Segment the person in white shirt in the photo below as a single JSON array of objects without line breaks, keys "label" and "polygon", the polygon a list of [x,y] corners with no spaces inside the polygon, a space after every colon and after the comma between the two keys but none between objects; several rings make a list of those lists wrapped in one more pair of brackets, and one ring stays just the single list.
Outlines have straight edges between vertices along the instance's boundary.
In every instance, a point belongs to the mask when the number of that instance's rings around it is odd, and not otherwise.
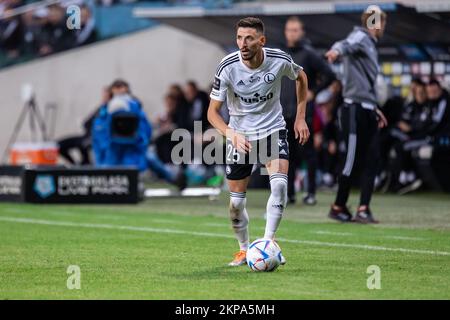
[{"label": "person in white shirt", "polygon": [[[307,77],[302,68],[293,62],[289,55],[278,49],[263,48],[266,42],[263,23],[259,18],[248,17],[239,21],[236,26],[237,33],[236,38],[239,50],[225,57],[218,66],[211,94],[211,100],[208,110],[208,119],[212,126],[227,138],[226,160],[227,164],[226,168],[227,180],[230,192],[230,217],[240,248],[229,266],[238,266],[246,263],[246,252],[249,246],[248,217],[246,209],[246,192],[253,166],[258,162],[264,164],[270,176],[271,193],[267,204],[265,238],[274,240],[283,213],[287,202],[287,175],[289,163],[288,147],[286,139],[286,124],[283,117],[280,101],[281,79],[286,76],[295,81],[298,100],[298,109],[294,128],[296,137],[302,145],[309,139],[309,130],[305,121],[306,100],[308,88]],[[225,99],[230,116],[229,124],[225,123],[220,113],[220,109]],[[284,256],[281,264],[285,263]]]}]

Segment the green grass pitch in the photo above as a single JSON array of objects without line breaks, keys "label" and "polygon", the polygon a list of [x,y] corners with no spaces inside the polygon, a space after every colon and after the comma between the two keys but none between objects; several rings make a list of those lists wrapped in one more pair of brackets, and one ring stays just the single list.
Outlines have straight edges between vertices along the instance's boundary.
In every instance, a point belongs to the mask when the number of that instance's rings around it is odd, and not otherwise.
[{"label": "green grass pitch", "polygon": [[[271,273],[254,273],[246,266],[231,269],[227,265],[237,248],[227,217],[228,195],[225,191],[216,202],[205,199],[162,199],[148,200],[136,206],[46,205],[0,204],[0,299],[278,299],[450,299],[450,196],[442,194],[421,194],[410,196],[375,195],[372,207],[376,216],[382,223],[378,225],[339,224],[327,219],[326,214],[334,195],[327,193],[318,194],[318,206],[309,207],[299,204],[288,207],[277,236],[288,263]],[[248,197],[251,241],[262,236],[265,222],[263,218],[268,192],[249,190]],[[67,289],[67,268],[71,265],[79,266],[81,289]],[[369,290],[367,286],[367,268],[372,265],[379,266],[381,288]],[[353,194],[351,201],[355,205],[357,198]]]}]

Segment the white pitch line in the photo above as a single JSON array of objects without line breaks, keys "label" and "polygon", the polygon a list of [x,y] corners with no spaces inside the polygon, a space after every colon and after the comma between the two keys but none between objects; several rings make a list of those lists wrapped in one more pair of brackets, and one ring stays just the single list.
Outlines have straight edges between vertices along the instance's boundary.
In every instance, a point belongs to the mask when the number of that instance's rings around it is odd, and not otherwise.
[{"label": "white pitch line", "polygon": [[[426,239],[424,238],[414,237],[404,236],[392,235],[389,235],[385,236],[377,236],[381,238],[400,240],[405,240],[422,241]],[[316,231],[312,231],[312,233],[316,234],[325,235],[344,236],[352,236],[356,234],[345,232],[335,232],[323,230],[318,230]]]},{"label": "white pitch line", "polygon": [[146,227],[123,226],[119,225],[101,224],[84,223],[65,221],[59,221],[43,220],[27,218],[0,217],[0,221],[35,224],[46,225],[60,226],[75,227],[94,228],[109,229],[122,230],[137,231],[159,233],[185,234],[189,235],[228,238],[234,238],[234,236],[230,235],[202,232],[189,231],[185,230],[169,229]]},{"label": "white pitch line", "polygon": [[339,232],[335,232],[319,230],[318,231],[314,231],[311,233],[318,234],[329,235],[346,236],[353,236],[353,234],[351,233]]},{"label": "white pitch line", "polygon": [[203,223],[204,226],[217,227],[223,227],[223,228],[231,226],[229,224],[221,223]]},{"label": "white pitch line", "polygon": [[[202,224],[203,226],[212,227],[229,228],[231,228],[231,224],[221,223],[204,223]],[[258,227],[252,227],[252,229],[265,230],[265,227],[261,226],[256,226]]]},{"label": "white pitch line", "polygon": [[151,222],[161,223],[168,224],[178,224],[182,223],[181,221],[166,219],[151,219]]},{"label": "white pitch line", "polygon": [[415,237],[403,236],[398,236],[394,235],[392,236],[382,236],[385,238],[400,240],[405,240],[422,241],[426,239],[424,238]]},{"label": "white pitch line", "polygon": [[[66,221],[55,221],[26,218],[4,217],[0,217],[0,221],[10,222],[57,226],[73,227],[96,228],[118,230],[139,231],[143,232],[162,233],[181,234],[197,236],[201,236],[221,238],[235,238],[234,235],[202,232],[172,229],[164,229],[148,227],[139,227],[104,224],[81,223]],[[354,248],[367,250],[401,252],[406,253],[425,254],[446,256],[450,256],[450,252],[429,250],[421,250],[401,248],[393,248],[377,246],[367,245],[336,243],[305,240],[300,240],[277,238],[278,241],[283,242],[302,244],[331,247]]]}]

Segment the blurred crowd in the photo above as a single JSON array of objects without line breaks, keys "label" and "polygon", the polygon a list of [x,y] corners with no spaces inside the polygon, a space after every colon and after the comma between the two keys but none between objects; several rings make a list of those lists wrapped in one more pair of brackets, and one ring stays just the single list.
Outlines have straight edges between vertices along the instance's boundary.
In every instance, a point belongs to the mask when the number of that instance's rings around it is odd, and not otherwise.
[{"label": "blurred crowd", "polygon": [[[425,180],[431,176],[445,175],[445,172],[429,171],[427,167],[432,161],[440,157],[441,162],[446,163],[447,171],[450,158],[450,104],[450,96],[448,91],[437,79],[432,79],[426,83],[419,79],[413,79],[410,88],[410,96],[405,100],[395,97],[388,100],[383,109],[388,118],[389,126],[380,132],[380,147],[382,158],[379,171],[378,187],[384,190],[390,190],[402,194],[410,192],[420,188]],[[425,162],[425,170],[423,170],[423,162]]]},{"label": "blurred crowd", "polygon": [[[376,186],[380,190],[404,193],[421,188],[427,171],[423,171],[424,147],[430,146],[437,150],[450,150],[450,100],[448,91],[435,79],[425,83],[418,78],[411,82],[410,95],[406,100],[396,96],[389,99],[381,107],[387,118],[389,125],[379,132],[379,145],[382,158],[379,164]],[[342,100],[342,85],[331,72],[324,59],[319,55],[305,36],[302,22],[295,18],[287,21],[285,33],[287,44],[285,50],[290,53],[297,62],[304,67],[310,81],[307,118],[312,135],[308,146],[298,150],[290,150],[295,173],[288,175],[295,178],[296,189],[306,190],[313,185],[309,193],[314,194],[316,186],[320,188],[334,188],[345,151],[345,142],[340,135],[339,116]],[[19,14],[11,14],[18,8],[27,4],[24,0],[0,0],[0,53],[12,59],[25,55],[43,56],[96,41],[95,21],[90,8],[83,0],[67,0],[48,6],[37,7]],[[146,166],[168,182],[179,183],[179,170],[183,173],[191,183],[198,184],[221,180],[223,170],[222,166],[200,164],[178,167],[172,164],[172,149],[178,142],[171,139],[173,130],[180,128],[192,133],[192,143],[206,145],[203,133],[211,127],[207,119],[210,88],[201,88],[192,80],[182,84],[172,84],[164,95],[162,112],[149,121],[150,130]],[[133,96],[128,82],[119,79],[104,89],[101,105],[86,121],[84,135],[60,139],[60,154],[71,164],[89,164],[93,162],[90,156],[92,124],[100,109],[113,101],[115,96],[139,106],[139,110],[143,109],[139,99]],[[81,30],[69,30],[66,25],[66,9],[71,3],[81,7]],[[133,2],[117,0],[97,0],[97,4],[109,5],[120,2]],[[70,155],[73,148],[81,151],[81,160],[77,161]],[[282,101],[289,130],[289,104]],[[201,133],[194,131],[194,120],[202,124]],[[296,109],[296,97],[281,95],[295,102],[292,108]],[[226,105],[222,109],[224,120],[228,118]],[[427,158],[439,157],[439,152],[433,152]],[[311,205],[316,200],[311,198]]]},{"label": "blurred crowd", "polygon": [[[22,0],[0,0],[0,53],[8,60],[17,59],[26,56],[44,56],[94,42],[97,38],[95,26],[95,19],[89,6],[83,0],[72,0],[62,1],[49,6],[40,6],[30,7],[26,10],[21,11],[27,3]],[[74,4],[80,7],[80,29],[76,29],[70,30],[67,26],[67,20],[69,16],[66,13],[67,7]]]},{"label": "blurred crowd", "polygon": [[[404,194],[420,188],[424,181],[423,172],[419,167],[419,163],[424,159],[419,152],[424,147],[445,148],[450,150],[450,97],[448,92],[435,78],[426,83],[419,79],[413,79],[410,88],[410,96],[406,99],[397,96],[387,100],[382,109],[388,119],[388,126],[380,130],[379,137],[380,152],[382,159],[378,166],[378,175],[376,181],[376,189]],[[339,158],[345,155],[345,143],[340,136],[339,123],[339,107],[342,102],[340,81],[336,81],[328,88],[318,93],[315,99],[315,107],[313,127],[314,137],[314,146],[318,154],[318,175],[319,185],[328,188],[334,186],[339,170]]]},{"label": "blurred crowd", "polygon": [[[382,108],[390,124],[381,130],[379,135],[382,160],[379,165],[376,187],[380,190],[404,194],[422,187],[423,173],[418,167],[418,163],[421,159],[418,151],[425,146],[443,147],[450,150],[450,96],[447,90],[434,78],[426,84],[419,79],[414,79],[411,84],[411,95],[406,99],[396,97],[389,99]],[[191,133],[192,143],[208,144],[209,140],[202,135],[211,127],[207,119],[207,111],[209,104],[209,88],[202,90],[195,81],[191,80],[183,84],[172,84],[164,95],[162,112],[153,116],[149,121],[152,129],[147,154],[147,168],[157,177],[179,186],[204,184],[217,185],[223,181],[223,165],[210,165],[200,164],[177,166],[172,163],[172,149],[179,141],[172,141],[172,134],[175,129],[185,129]],[[316,168],[316,184],[319,189],[334,189],[336,181],[345,152],[345,144],[339,131],[339,107],[342,103],[342,85],[336,79],[331,85],[317,93],[312,104],[311,119],[312,142],[317,155],[314,159]],[[100,106],[85,122],[85,134],[79,137],[71,137],[60,140],[60,153],[69,163],[86,165],[94,162],[89,157],[91,145],[91,131],[93,119],[97,116],[101,107],[110,103],[113,98],[124,94],[132,96],[137,101],[141,101],[132,94],[129,84],[122,80],[117,80],[104,89]],[[297,167],[297,189],[307,190],[308,178],[305,167],[306,160]],[[69,151],[74,148],[79,149],[82,156],[79,161],[74,159]],[[194,120],[201,124],[201,132],[194,131]],[[229,117],[225,105],[222,109],[224,118]],[[264,187],[256,184],[252,187]],[[180,180],[180,172],[184,177]]]},{"label": "blurred crowd", "polygon": [[[192,80],[188,81],[183,85],[175,84],[171,85],[164,96],[162,112],[150,119],[145,112],[140,99],[133,94],[130,86],[126,80],[117,79],[103,89],[100,103],[83,123],[83,134],[76,136],[69,136],[63,137],[58,141],[60,154],[70,165],[125,165],[129,163],[136,163],[142,173],[158,178],[175,185],[182,190],[187,184],[194,185],[206,184],[212,186],[222,185],[223,179],[223,171],[220,166],[202,164],[202,158],[195,164],[190,164],[178,166],[173,163],[172,150],[179,141],[172,141],[172,132],[177,129],[184,129],[192,146],[197,143],[206,146],[209,139],[204,139],[203,134],[210,126],[207,119],[207,111],[209,104],[209,94],[199,88],[196,82]],[[195,132],[194,120],[200,126]],[[132,119],[136,115],[136,122]]]},{"label": "blurred crowd", "polygon": [[233,2],[239,2],[235,0],[177,0],[95,0],[100,5],[106,6],[110,6],[116,4],[124,4],[140,2],[165,2],[172,5],[200,5],[198,4],[207,5],[212,5],[216,6],[220,5],[224,6],[225,5],[229,5]]}]

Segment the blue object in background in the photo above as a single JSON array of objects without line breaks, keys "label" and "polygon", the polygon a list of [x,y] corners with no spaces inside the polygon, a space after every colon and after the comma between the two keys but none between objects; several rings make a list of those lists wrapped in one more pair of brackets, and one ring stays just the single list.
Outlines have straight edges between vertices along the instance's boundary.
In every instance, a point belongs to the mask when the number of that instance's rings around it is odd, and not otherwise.
[{"label": "blue object in background", "polygon": [[[137,100],[128,95],[122,95],[124,96],[114,97],[109,104],[102,106],[97,117],[93,120],[92,137],[92,145],[94,153],[95,165],[100,166],[130,166],[137,167],[141,172],[147,170],[147,157],[146,159],[147,148],[150,142],[152,131],[151,125]],[[127,136],[119,136],[115,135],[112,129],[114,116],[124,116],[137,117],[137,124],[135,134]],[[109,111],[110,106],[114,106],[117,108]],[[118,105],[123,107],[117,109]]]}]

